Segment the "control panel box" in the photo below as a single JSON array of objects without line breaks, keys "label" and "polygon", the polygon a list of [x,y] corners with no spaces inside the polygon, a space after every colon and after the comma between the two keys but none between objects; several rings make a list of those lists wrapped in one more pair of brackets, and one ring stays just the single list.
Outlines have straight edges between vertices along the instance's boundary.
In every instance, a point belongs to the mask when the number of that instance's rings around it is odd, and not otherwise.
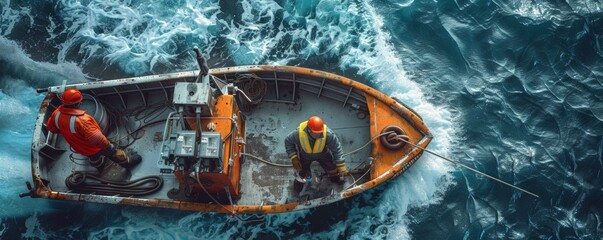
[{"label": "control panel box", "polygon": [[199,158],[210,158],[221,159],[222,142],[220,132],[201,132],[201,138],[199,152]]},{"label": "control panel box", "polygon": [[201,116],[212,116],[214,111],[215,101],[211,93],[211,87],[206,83],[181,82],[177,82],[174,88],[173,102],[175,106],[183,106],[186,108],[192,108],[201,107]]},{"label": "control panel box", "polygon": [[196,131],[181,131],[177,133],[177,136],[175,140],[174,155],[180,157],[195,157],[197,148],[196,145]]}]

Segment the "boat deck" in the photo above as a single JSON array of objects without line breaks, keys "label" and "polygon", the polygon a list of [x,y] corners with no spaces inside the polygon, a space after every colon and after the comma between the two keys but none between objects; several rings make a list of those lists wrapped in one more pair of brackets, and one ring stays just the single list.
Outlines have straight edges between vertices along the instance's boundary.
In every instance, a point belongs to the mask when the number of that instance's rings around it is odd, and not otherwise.
[{"label": "boat deck", "polygon": [[[285,153],[284,138],[311,115],[321,116],[329,128],[335,131],[342,143],[345,154],[366,144],[370,139],[369,120],[365,112],[349,107],[342,107],[341,102],[324,96],[319,97],[313,92],[299,89],[294,101],[265,101],[243,113],[246,117],[246,153],[277,164],[292,164]],[[111,107],[120,104],[116,99],[105,98],[103,102],[113,119],[107,136],[114,142],[120,142],[121,146],[131,144],[126,148],[126,152],[136,152],[143,157],[143,163],[131,169],[131,180],[154,175],[161,175],[164,182],[162,189],[158,192],[140,197],[148,199],[169,199],[166,194],[173,188],[178,188],[178,181],[172,173],[166,174],[160,172],[163,163],[160,157],[161,139],[165,124],[160,120],[165,119],[172,110],[168,104],[163,104],[161,99],[144,104],[155,107],[141,108],[134,114],[130,112],[121,116],[119,121],[115,122],[115,114]],[[323,197],[342,190],[364,174],[360,172],[347,177],[344,184],[335,184],[330,182],[327,177],[306,186],[299,195],[293,191],[294,171],[293,167],[281,167],[268,164],[248,156],[242,157],[240,198],[235,204],[242,205],[257,205],[294,202]],[[49,180],[49,185],[54,191],[69,192],[64,180],[74,171],[96,171],[85,157],[71,151],[68,145],[62,137],[55,135],[54,147],[66,151],[53,155],[54,160],[40,166],[44,174],[43,178]],[[370,164],[364,160],[371,156],[371,144],[367,147],[346,157],[347,169],[354,169]],[[324,175],[321,167],[316,163],[311,166],[314,177]],[[368,173],[355,183],[360,184],[368,180]],[[137,109],[129,106],[141,104],[131,99],[128,109]],[[145,128],[134,133],[128,133],[142,126]],[[107,102],[108,99],[117,102]],[[286,96],[283,90],[281,95]]]},{"label": "boat deck", "polygon": [[[364,145],[370,138],[368,118],[357,118],[358,112],[354,110],[342,108],[341,103],[324,98],[320,99],[314,94],[302,91],[296,104],[289,104],[270,102],[264,102],[248,113],[247,124],[247,143],[246,152],[253,155],[277,164],[292,164],[285,152],[284,139],[290,132],[296,129],[300,122],[307,120],[312,115],[322,116],[325,124],[335,132],[341,141],[344,153],[350,152]],[[267,204],[272,203],[283,203],[326,196],[333,192],[337,192],[350,185],[353,181],[351,177],[346,177],[346,182],[342,185],[331,183],[326,176],[321,181],[310,184],[298,195],[293,192],[293,183],[295,172],[292,167],[280,167],[267,164],[247,156],[242,166],[242,182],[241,187],[242,197],[238,203],[243,205],[257,203],[258,198]],[[370,146],[346,157],[346,167],[355,168],[363,164],[364,160],[372,154]],[[324,172],[318,163],[313,163],[312,172],[314,176],[322,176]]]}]

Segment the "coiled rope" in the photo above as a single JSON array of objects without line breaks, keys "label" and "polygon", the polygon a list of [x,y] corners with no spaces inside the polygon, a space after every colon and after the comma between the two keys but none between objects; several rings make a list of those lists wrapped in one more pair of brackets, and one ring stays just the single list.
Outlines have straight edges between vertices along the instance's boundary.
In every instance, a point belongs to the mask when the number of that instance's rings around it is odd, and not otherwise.
[{"label": "coiled rope", "polygon": [[80,172],[75,172],[66,178],[65,183],[69,189],[79,193],[87,193],[105,195],[141,196],[153,193],[159,190],[163,184],[163,179],[158,176],[150,176],[131,181],[122,182],[110,181],[105,180],[97,176],[96,173]]},{"label": "coiled rope", "polygon": [[238,91],[240,91],[244,97],[239,97],[240,103],[240,108],[245,111],[250,109],[261,101],[266,94],[267,86],[266,82],[256,75],[254,74],[238,74],[234,82],[236,86],[240,87],[242,89]]},{"label": "coiled rope", "polygon": [[254,104],[258,104],[262,100],[264,95],[265,95],[267,90],[267,86],[266,82],[256,75],[254,74],[241,74],[237,76],[236,83],[241,86],[241,88],[247,95],[252,101],[249,103]]}]

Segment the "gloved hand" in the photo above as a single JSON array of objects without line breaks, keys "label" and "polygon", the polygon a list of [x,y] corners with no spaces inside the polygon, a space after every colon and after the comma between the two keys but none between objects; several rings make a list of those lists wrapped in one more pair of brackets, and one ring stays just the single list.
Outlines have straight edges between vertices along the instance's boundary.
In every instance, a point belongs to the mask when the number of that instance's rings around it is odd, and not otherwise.
[{"label": "gloved hand", "polygon": [[349,173],[345,165],[345,163],[341,162],[343,163],[338,163],[336,164],[338,172],[339,175],[342,176],[347,175]]},{"label": "gloved hand", "polygon": [[125,161],[127,158],[127,154],[121,149],[117,149],[113,155],[112,156],[112,157],[121,162],[121,161]]},{"label": "gloved hand", "polygon": [[291,158],[292,164],[294,169],[298,170],[298,171],[302,169],[301,163],[298,157],[297,156],[293,156],[295,157]]}]

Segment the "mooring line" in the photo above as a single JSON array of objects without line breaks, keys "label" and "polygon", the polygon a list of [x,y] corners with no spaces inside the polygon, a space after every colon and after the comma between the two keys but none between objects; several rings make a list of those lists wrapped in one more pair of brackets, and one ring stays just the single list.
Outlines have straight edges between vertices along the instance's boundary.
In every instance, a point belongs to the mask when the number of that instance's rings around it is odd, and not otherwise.
[{"label": "mooring line", "polygon": [[500,183],[513,188],[517,190],[521,191],[537,198],[539,198],[539,196],[531,192],[511,184],[492,176],[473,168],[454,160],[447,158],[436,153],[432,151],[412,143],[411,142],[406,140],[399,136],[397,139],[403,141],[421,149],[424,151],[429,153],[435,156],[450,162],[461,166],[474,172],[487,177]]}]

